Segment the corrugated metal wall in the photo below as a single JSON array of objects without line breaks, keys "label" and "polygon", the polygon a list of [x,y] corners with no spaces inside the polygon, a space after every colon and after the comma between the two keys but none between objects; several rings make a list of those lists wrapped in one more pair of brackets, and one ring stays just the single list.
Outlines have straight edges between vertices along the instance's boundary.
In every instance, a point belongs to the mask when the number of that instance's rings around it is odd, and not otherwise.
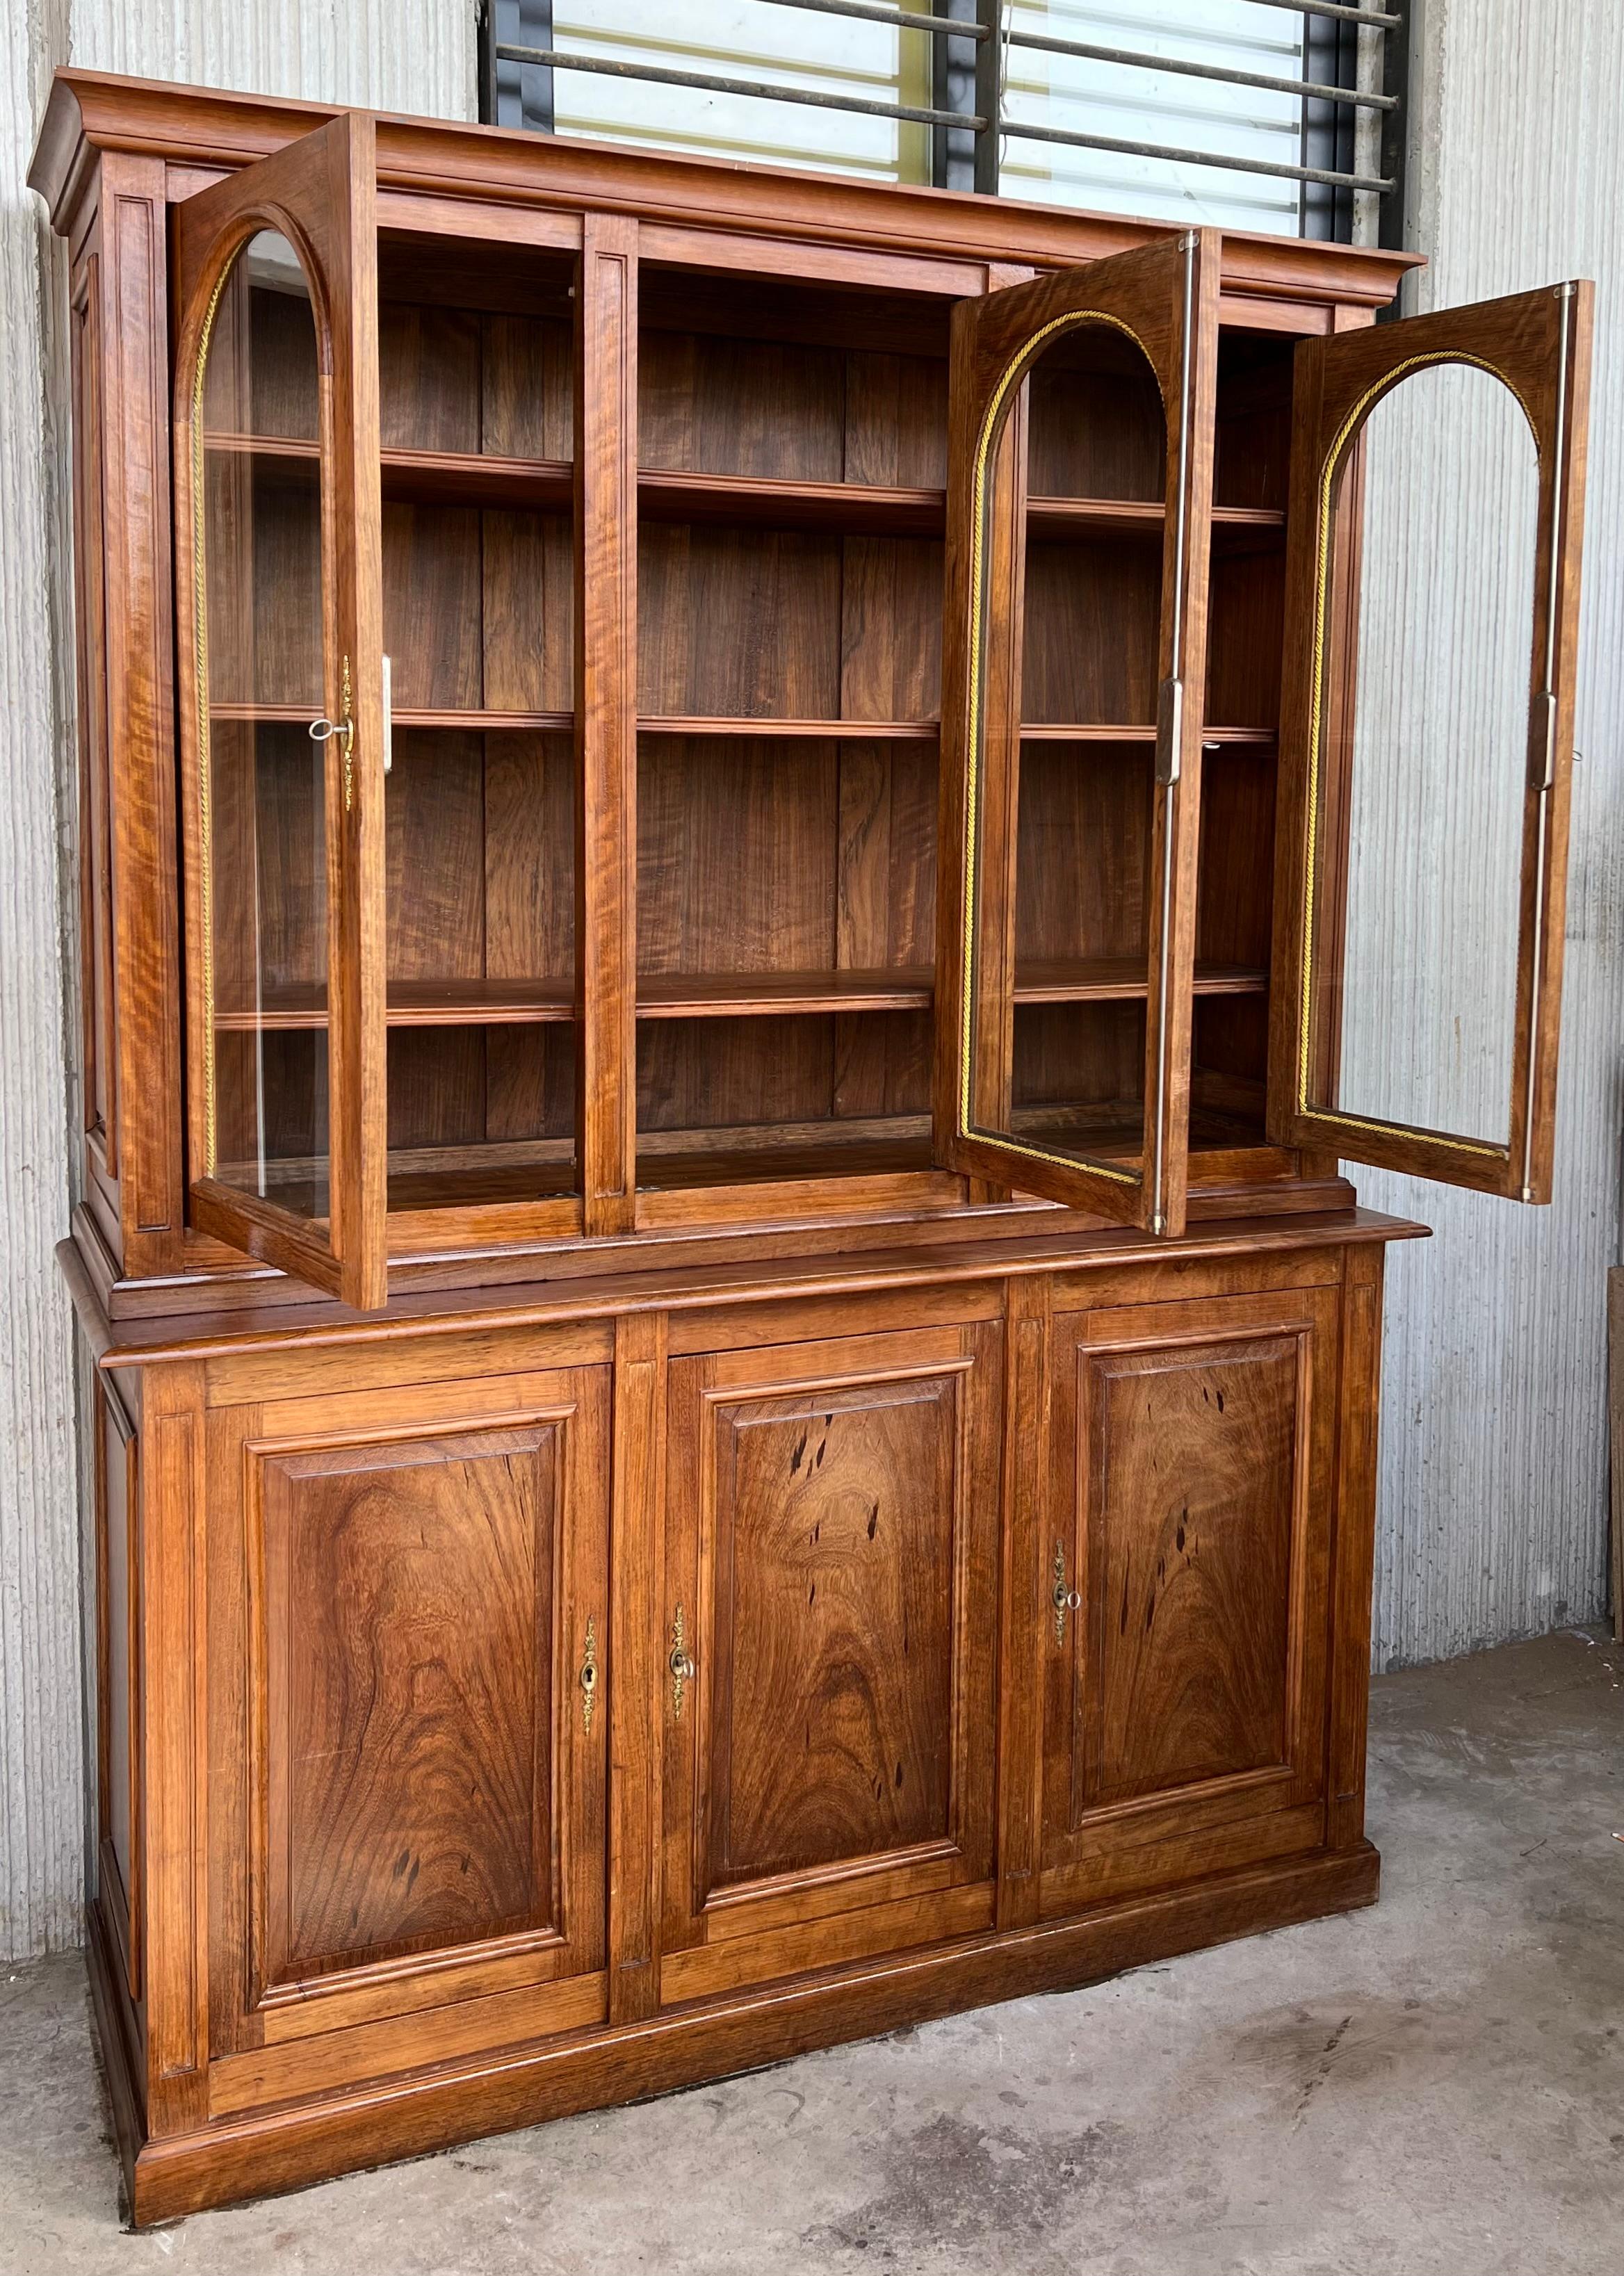
[{"label": "corrugated metal wall", "polygon": [[[1581,274],[1597,279],[1597,323],[1577,741],[1585,756],[1575,779],[1556,1201],[1540,1211],[1355,1168],[1362,1200],[1431,1223],[1434,1240],[1391,1251],[1385,1361],[1376,1629],[1377,1665],[1437,1658],[1599,1613],[1605,1600],[1607,1464],[1605,1423],[1605,1274],[1616,1252],[1624,1018],[1624,666],[1620,481],[1624,478],[1624,155],[1617,107],[1624,74],[1624,8],[1563,0],[1538,10],[1513,0],[1423,0],[1414,81],[1418,156],[1410,182],[1415,242],[1432,257],[1415,305],[1451,306]],[[1481,793],[1464,769],[1435,825],[1441,833],[1482,833]],[[1392,910],[1394,967],[1401,970],[1427,936],[1424,911]],[[1435,507],[1423,491],[1403,507],[1417,529]],[[1462,583],[1476,574],[1470,548],[1453,563]],[[1419,997],[1429,977],[1417,960],[1408,984]],[[1440,618],[1456,596],[1438,595]]]},{"label": "corrugated metal wall", "polygon": [[[1617,1241],[1620,1033],[1624,997],[1624,829],[1620,829],[1620,474],[1624,415],[1617,257],[1624,216],[1616,93],[1624,73],[1624,0],[1563,0],[1537,12],[1514,0],[1424,0],[1416,79],[1415,239],[1436,261],[1422,297],[1445,305],[1580,272],[1598,277],[1598,328],[1580,734],[1586,758],[1575,801],[1558,1203],[1541,1213],[1355,1172],[1364,1199],[1431,1221],[1438,1238],[1393,1253],[1385,1366],[1377,1629],[1377,1662],[1433,1658],[1597,1611],[1605,1535],[1604,1274]],[[61,928],[72,808],[64,631],[64,409],[57,262],[22,179],[49,69],[67,54],[95,66],[461,117],[474,114],[472,0],[31,0],[0,11],[0,524],[4,535],[0,646],[9,778],[0,816],[0,1200],[8,1306],[0,1346],[0,1957],[77,1938],[83,1802],[73,1365],[50,1253],[68,1210]],[[1425,934],[1395,911],[1398,966]],[[1447,829],[1475,827],[1471,786],[1463,781]]]},{"label": "corrugated metal wall", "polygon": [[0,1956],[77,1939],[82,1851],[74,1362],[51,1252],[66,1220],[66,1114],[58,830],[69,814],[65,693],[57,674],[67,647],[54,606],[62,556],[61,494],[51,472],[59,462],[66,403],[43,387],[54,296],[42,293],[42,269],[54,276],[24,177],[51,47],[66,11],[0,8],[0,717],[4,717],[4,788],[0,799],[0,1282],[5,1310],[0,1324]]},{"label": "corrugated metal wall", "polygon": [[80,1698],[81,1600],[74,1433],[76,1396],[68,1311],[51,1256],[69,1206],[63,941],[74,812],[65,505],[66,419],[60,258],[24,178],[51,71],[63,60],[178,81],[235,87],[464,118],[476,114],[473,0],[11,0],[0,12],[0,694],[4,698],[5,793],[0,803],[0,1241],[6,1311],[0,1320],[0,1960],[79,1941],[83,1870],[84,1749]]}]

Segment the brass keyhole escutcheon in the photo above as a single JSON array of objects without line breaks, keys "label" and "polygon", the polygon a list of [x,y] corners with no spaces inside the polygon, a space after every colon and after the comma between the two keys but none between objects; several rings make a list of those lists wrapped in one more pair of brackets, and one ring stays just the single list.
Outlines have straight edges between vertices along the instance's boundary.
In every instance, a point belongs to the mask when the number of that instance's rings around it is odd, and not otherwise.
[{"label": "brass keyhole escutcheon", "polygon": [[696,1673],[695,1663],[687,1649],[684,1609],[679,1604],[676,1609],[672,1627],[672,1639],[668,1665],[672,1682],[672,1718],[680,1721],[686,1688]]},{"label": "brass keyhole escutcheon", "polygon": [[1058,1538],[1055,1544],[1051,1601],[1054,1610],[1055,1639],[1057,1645],[1064,1645],[1066,1614],[1080,1610],[1082,1599],[1079,1591],[1067,1586],[1065,1553],[1062,1543]]},{"label": "brass keyhole escutcheon", "polygon": [[587,1627],[584,1653],[579,1678],[582,1696],[582,1731],[589,1734],[593,1720],[599,1673],[595,1622],[589,1616]]}]

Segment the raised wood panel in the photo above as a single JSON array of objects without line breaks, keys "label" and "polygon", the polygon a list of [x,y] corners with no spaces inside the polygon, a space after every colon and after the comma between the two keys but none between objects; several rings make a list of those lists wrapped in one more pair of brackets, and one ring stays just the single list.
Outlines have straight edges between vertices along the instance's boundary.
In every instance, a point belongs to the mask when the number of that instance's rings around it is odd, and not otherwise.
[{"label": "raised wood panel", "polygon": [[1265,1337],[1157,1352],[1079,1352],[1088,1556],[1085,1605],[1090,1646],[1077,1668],[1085,1741],[1075,1760],[1074,1810],[1282,1762],[1286,1743],[1290,1562],[1297,1483],[1301,1357],[1298,1338]]},{"label": "raised wood panel", "polygon": [[556,1613],[562,1493],[560,1422],[548,1420],[521,1429],[264,1457],[261,1465],[265,1587],[268,1918],[267,1983],[558,1923],[551,1856]]},{"label": "raised wood panel", "polygon": [[[1280,1813],[1309,1811],[1323,1832],[1330,1569],[1334,1511],[1339,1295],[1333,1289],[1303,1290],[1055,1314],[1044,1533],[1029,1544],[1044,1573],[1043,1900],[1049,1911],[1154,1881],[1223,1829],[1222,1862],[1273,1853]],[[1075,1606],[1054,1602],[1056,1584],[1081,1599]]]},{"label": "raised wood panel", "polygon": [[950,1830],[953,1574],[939,1547],[952,1520],[958,1453],[960,1377],[945,1376],[721,1405],[713,1413],[717,1525],[708,1887],[714,1888],[945,1839]]},{"label": "raised wood panel", "polygon": [[600,1681],[607,1662],[608,1369],[590,1367],[282,1400],[277,1405],[216,1408],[210,1420],[211,2047],[216,2056],[325,2033],[322,2076],[366,2076],[369,2029],[461,1999],[464,2035],[480,2037],[479,2002],[492,2001],[488,2044],[512,2035],[504,2000],[529,1984],[538,2034],[581,2021],[579,1998],[558,2007],[559,1987],[602,1970],[604,1953],[606,1720],[601,1690],[588,1718],[581,1680],[589,1622]]},{"label": "raised wood panel", "polygon": [[[687,1357],[671,1366],[664,1653],[665,1999],[818,1965],[867,1946],[859,1916],[887,1905],[904,1940],[930,1940],[990,1901],[991,1843],[996,1527],[1000,1329],[990,1323]],[[694,1669],[679,1707],[672,1665],[679,1610]],[[694,1948],[727,1944],[721,1976]]]}]

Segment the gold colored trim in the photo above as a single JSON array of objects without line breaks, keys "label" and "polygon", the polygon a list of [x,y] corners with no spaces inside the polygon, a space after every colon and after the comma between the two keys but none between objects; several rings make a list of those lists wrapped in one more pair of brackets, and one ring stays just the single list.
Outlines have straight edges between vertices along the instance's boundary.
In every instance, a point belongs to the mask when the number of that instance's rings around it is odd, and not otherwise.
[{"label": "gold colored trim", "polygon": [[1053,1614],[1055,1641],[1058,1647],[1064,1645],[1066,1614],[1080,1611],[1082,1604],[1081,1593],[1067,1584],[1064,1544],[1058,1537],[1055,1545],[1052,1570],[1053,1581],[1051,1595]]},{"label": "gold colored trim", "polygon": [[212,1178],[216,1170],[217,1139],[215,1004],[211,755],[209,702],[205,526],[204,394],[208,358],[219,302],[243,247],[239,246],[224,265],[210,295],[197,346],[192,387],[192,522],[194,633],[194,657],[197,747],[201,986],[203,1017],[203,1176]]},{"label": "gold colored trim", "polygon": [[582,1696],[581,1715],[583,1734],[589,1735],[594,1717],[599,1672],[595,1620],[589,1615],[587,1625],[583,1658],[579,1673],[579,1682]]},{"label": "gold colored trim", "polygon": [[668,1661],[668,1669],[672,1680],[672,1717],[677,1722],[681,1720],[686,1687],[696,1675],[696,1665],[687,1646],[684,1608],[679,1603],[676,1607],[672,1631],[672,1645]]},{"label": "gold colored trim", "polygon": [[354,725],[353,716],[353,694],[350,660],[346,653],[342,659],[341,688],[341,722],[338,732],[344,737],[343,780],[344,805],[346,813],[353,811],[354,780]]},{"label": "gold colored trim", "polygon": [[971,1112],[971,1059],[976,952],[975,911],[980,865],[979,833],[980,766],[984,729],[981,699],[987,471],[996,431],[1010,394],[1022,380],[1043,343],[1058,332],[1091,323],[1108,325],[1135,343],[1156,370],[1142,341],[1123,320],[1101,311],[1081,310],[1054,318],[1028,337],[998,382],[983,416],[973,462],[970,618],[968,696],[970,730],[967,751],[966,833],[963,884],[963,983],[960,1010],[958,1127],[960,1136],[990,1143],[1022,1157],[1089,1172],[1128,1187],[1143,1187],[1143,1175],[1081,1156],[1060,1153],[1021,1141],[1011,1134],[979,1131],[973,1125]]},{"label": "gold colored trim", "polygon": [[1302,937],[1297,1092],[1297,1114],[1328,1128],[1379,1135],[1390,1134],[1417,1142],[1509,1162],[1511,1147],[1433,1132],[1423,1128],[1309,1105],[1308,1096],[1316,950],[1316,920],[1324,687],[1325,619],[1334,484],[1347,445],[1376,401],[1416,369],[1446,364],[1478,368],[1507,388],[1522,411],[1538,451],[1538,432],[1526,399],[1506,375],[1487,360],[1455,351],[1434,351],[1410,357],[1391,368],[1354,403],[1340,425],[1323,461],[1319,487],[1309,735],[1308,833],[1301,929]]}]

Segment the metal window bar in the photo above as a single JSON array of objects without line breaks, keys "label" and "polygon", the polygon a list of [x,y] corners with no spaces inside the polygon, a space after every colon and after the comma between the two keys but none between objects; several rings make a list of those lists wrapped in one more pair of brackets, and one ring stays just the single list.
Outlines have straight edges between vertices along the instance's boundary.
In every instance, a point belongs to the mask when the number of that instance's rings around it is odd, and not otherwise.
[{"label": "metal window bar", "polygon": [[[553,45],[553,0],[484,0],[482,24],[483,114],[491,121],[551,132],[554,121],[553,75],[565,71],[882,118],[932,128],[932,178],[943,186],[997,193],[999,148],[1007,137],[1293,181],[1302,185],[1301,233],[1317,238],[1350,237],[1357,195],[1378,200],[1380,242],[1401,242],[1402,118],[1408,62],[1404,18],[1396,10],[1314,0],[1252,0],[1303,17],[1305,76],[1293,79],[1060,37],[1006,22],[1002,0],[930,0],[930,11],[874,0],[763,0],[763,4],[891,26],[932,38],[931,103],[913,105],[560,50]],[[1002,100],[1003,65],[1012,47],[1298,96],[1303,104],[1300,163],[1295,164],[1050,126],[1007,117]],[[1380,119],[1379,171],[1360,171],[1356,120],[1362,111]],[[1361,32],[1382,34],[1382,87],[1360,86]]]}]

